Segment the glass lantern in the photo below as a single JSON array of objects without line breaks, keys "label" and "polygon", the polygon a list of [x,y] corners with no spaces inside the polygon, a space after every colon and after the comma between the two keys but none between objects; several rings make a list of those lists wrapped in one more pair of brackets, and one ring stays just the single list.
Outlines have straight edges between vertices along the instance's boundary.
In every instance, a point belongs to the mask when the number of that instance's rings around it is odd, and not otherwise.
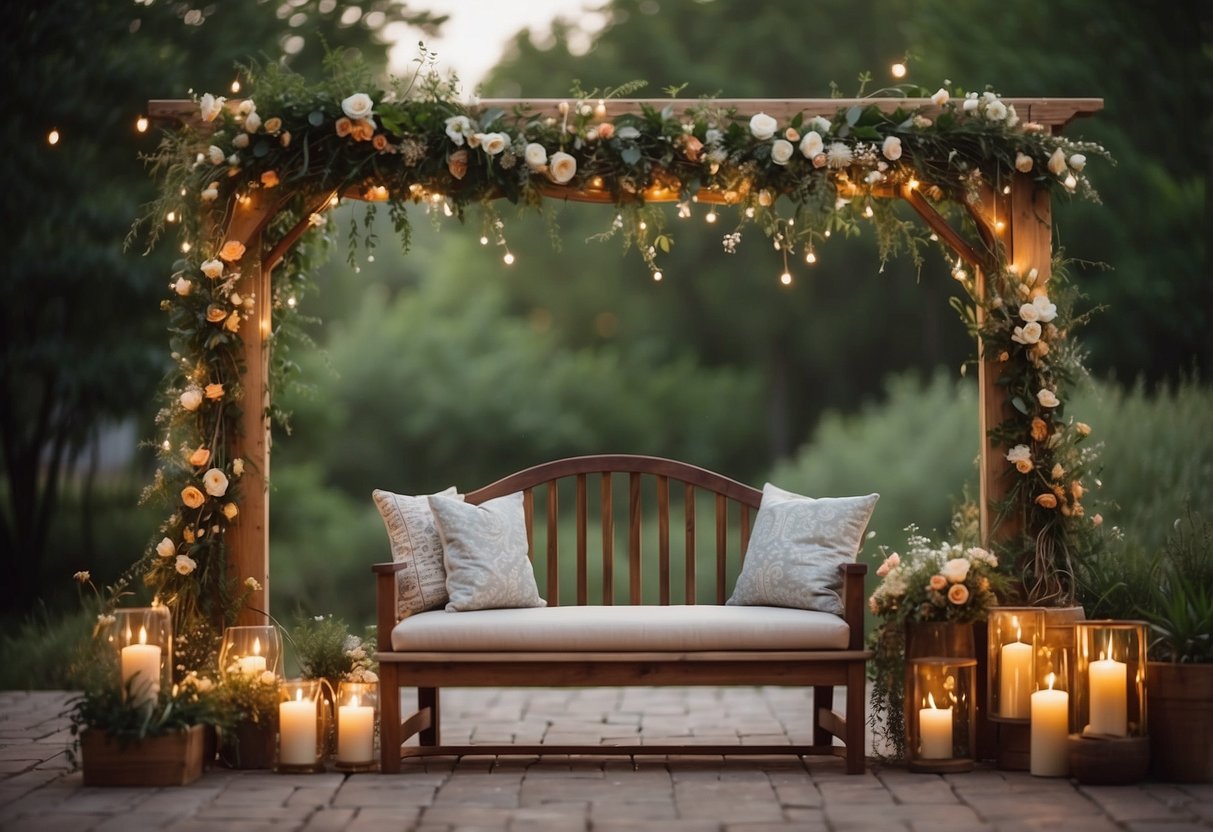
[{"label": "glass lantern", "polygon": [[1146,688],[1148,624],[1138,621],[1078,621],[1075,625],[1076,653],[1073,712],[1075,724],[1083,737],[1146,737]]},{"label": "glass lantern", "polygon": [[282,657],[283,653],[281,637],[277,627],[270,625],[234,626],[225,628],[219,658],[220,678],[230,676],[258,677],[268,670],[278,676],[282,675]]},{"label": "glass lantern", "polygon": [[161,690],[171,688],[172,654],[172,619],[168,607],[162,605],[144,608],[116,609],[105,634],[106,640],[116,652],[119,670],[119,682],[125,699],[137,707],[150,706],[155,703]]},{"label": "glass lantern", "polygon": [[1045,617],[1043,607],[996,607],[991,610],[988,622],[987,698],[989,719],[1027,724],[1030,714],[1030,696],[1037,687],[1036,661],[1045,630]]},{"label": "glass lantern", "polygon": [[319,772],[324,770],[325,733],[323,723],[323,707],[322,686],[320,680],[287,680],[280,688],[278,731],[278,758],[276,770],[280,772],[300,773]]},{"label": "glass lantern", "polygon": [[958,772],[972,770],[976,756],[976,659],[927,657],[910,660],[909,684],[906,691],[906,707],[907,757],[909,770],[919,772]]},{"label": "glass lantern", "polygon": [[1046,610],[1043,638],[1039,639],[1036,656],[1036,690],[1049,689],[1049,675],[1053,677],[1052,689],[1070,692],[1074,689],[1074,666],[1075,620],[1050,610]]},{"label": "glass lantern", "polygon": [[367,771],[377,769],[376,732],[378,708],[378,684],[373,682],[357,682],[343,681],[339,684],[336,699],[336,743],[335,768],[344,771]]}]

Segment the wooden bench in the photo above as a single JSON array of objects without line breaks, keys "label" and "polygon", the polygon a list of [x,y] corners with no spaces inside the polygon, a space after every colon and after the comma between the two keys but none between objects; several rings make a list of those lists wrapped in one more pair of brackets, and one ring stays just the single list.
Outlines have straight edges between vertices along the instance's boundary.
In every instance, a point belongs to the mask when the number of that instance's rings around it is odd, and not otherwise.
[{"label": "wooden bench", "polygon": [[[865,565],[853,563],[842,566],[845,631],[837,648],[664,651],[552,651],[548,650],[395,652],[390,636],[396,623],[395,577],[399,564],[375,564],[381,696],[381,771],[398,772],[403,757],[440,755],[569,754],[761,754],[832,755],[845,757],[848,774],[865,771],[865,666],[870,654],[863,650]],[[763,492],[713,472],[673,460],[631,455],[601,455],[565,459],[532,467],[464,495],[471,504],[522,491],[532,563],[536,563],[535,501],[546,508],[539,586],[550,607],[526,612],[542,615],[567,602],[561,592],[561,558],[575,558],[575,605],[643,605],[642,574],[653,565],[642,556],[643,496],[655,493],[657,521],[657,586],[654,599],[658,605],[724,604],[732,588],[728,578],[737,572]],[[813,687],[812,745],[685,745],[673,746],[441,745],[439,689],[446,687],[575,686],[625,686],[630,685],[772,685]],[[714,554],[711,597],[700,602],[701,570],[696,560],[700,542],[697,518],[705,503],[713,515]],[[671,563],[671,492],[681,493],[684,555]],[[567,551],[559,539],[561,493],[573,499],[576,531]],[[616,506],[626,487],[626,551],[616,557]],[[417,688],[417,711],[401,719],[401,687]],[[590,542],[591,502],[598,503],[602,550]],[[846,687],[846,717],[832,710],[836,686]],[[626,569],[626,598],[616,598],[616,586]],[[591,600],[591,586],[601,577],[601,591]],[[481,612],[423,614],[473,617]],[[803,611],[748,608],[795,615]],[[837,625],[838,617],[825,613],[802,613],[827,617]],[[721,616],[745,608],[721,607]],[[682,587],[670,586],[680,570]],[[402,744],[416,734],[420,745]],[[627,617],[629,611],[598,610]],[[696,607],[696,615],[715,613]],[[835,736],[846,745],[833,746]]]}]

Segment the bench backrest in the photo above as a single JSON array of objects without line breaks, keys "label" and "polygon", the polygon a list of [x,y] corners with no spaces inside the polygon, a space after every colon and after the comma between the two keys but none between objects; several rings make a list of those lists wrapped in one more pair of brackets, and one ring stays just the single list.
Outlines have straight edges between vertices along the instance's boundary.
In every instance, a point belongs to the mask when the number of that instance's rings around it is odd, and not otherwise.
[{"label": "bench backrest", "polygon": [[[671,604],[671,492],[677,509],[679,502],[684,526],[682,567],[683,587],[674,602],[692,604],[699,600],[697,502],[706,495],[712,504],[715,554],[711,597],[701,601],[723,605],[731,591],[730,575],[735,575],[748,543],[752,521],[761,500],[762,491],[710,471],[674,460],[638,455],[597,455],[570,458],[538,465],[506,477],[465,495],[466,502],[476,504],[519,491],[523,493],[530,556],[535,560],[535,501],[546,507],[545,523],[539,530],[545,541],[546,599],[550,605],[560,605],[560,550],[569,559],[572,543],[560,540],[560,493],[573,498],[575,518],[576,604],[645,603],[642,523],[646,514],[643,493],[656,493],[658,603]],[[617,563],[615,527],[618,502],[614,494],[626,478],[626,513],[618,511],[627,529],[626,563]],[[601,580],[601,598],[590,599],[591,577],[591,550],[597,557]],[[590,542],[591,506],[594,502],[601,528],[601,549]],[[616,598],[616,576],[627,570],[627,598]],[[736,522],[736,547],[730,546],[730,518]],[[729,551],[737,553],[730,564]]]}]

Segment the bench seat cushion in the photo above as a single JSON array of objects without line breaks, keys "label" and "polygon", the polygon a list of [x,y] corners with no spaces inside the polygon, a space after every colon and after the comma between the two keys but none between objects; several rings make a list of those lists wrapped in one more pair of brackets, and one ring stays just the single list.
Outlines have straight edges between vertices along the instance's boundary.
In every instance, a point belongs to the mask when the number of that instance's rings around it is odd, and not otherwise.
[{"label": "bench seat cushion", "polygon": [[428,611],[412,615],[398,623],[391,632],[392,649],[397,652],[462,652],[502,651],[515,652],[572,651],[582,652],[846,649],[850,630],[844,619],[830,613],[781,607],[695,605],[691,606],[578,606],[481,610],[464,612]]}]

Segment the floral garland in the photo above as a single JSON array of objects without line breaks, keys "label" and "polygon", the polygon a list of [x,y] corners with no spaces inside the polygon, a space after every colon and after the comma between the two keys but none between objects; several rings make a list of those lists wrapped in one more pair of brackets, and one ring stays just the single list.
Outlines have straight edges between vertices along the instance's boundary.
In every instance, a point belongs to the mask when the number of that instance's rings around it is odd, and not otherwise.
[{"label": "floral garland", "polygon": [[[1084,171],[1087,155],[1107,155],[1099,146],[1070,140],[1026,122],[991,90],[980,94],[942,88],[930,96],[931,109],[883,111],[874,105],[840,108],[832,117],[796,115],[784,124],[763,112],[748,117],[706,99],[679,113],[669,106],[606,119],[606,101],[636,87],[577,94],[550,116],[520,108],[511,113],[459,101],[457,82],[423,71],[385,91],[375,87],[364,67],[333,58],[328,80],[314,87],[276,64],[248,74],[257,95],[237,103],[207,94],[198,99],[200,123],[166,135],[151,162],[164,187],[145,220],[152,245],[171,223],[180,228],[183,257],[176,265],[165,301],[175,362],[156,423],[163,432],[159,470],[145,497],[161,496],[174,507],[143,559],[147,582],[176,612],[178,626],[232,617],[232,605],[257,583],[225,572],[225,535],[239,519],[239,485],[246,463],[232,454],[243,401],[240,325],[268,302],[274,311],[273,349],[307,285],[297,261],[276,269],[271,298],[246,297],[237,291],[244,246],[223,236],[229,212],[254,195],[283,199],[268,238],[304,223],[327,228],[324,211],[350,192],[386,205],[406,246],[409,203],[462,220],[473,203],[483,208],[483,243],[500,245],[506,265],[514,261],[492,202],[498,197],[533,206],[560,186],[597,194],[619,208],[606,238],[621,233],[626,246],[635,245],[656,279],[663,277],[655,259],[671,245],[664,214],[645,200],[677,196],[679,216],[690,216],[698,192],[737,209],[738,226],[724,237],[725,251],[733,251],[746,224],[755,222],[783,258],[785,284],[792,255],[815,263],[817,247],[834,232],[852,233],[871,220],[884,258],[904,249],[917,259],[928,234],[898,217],[874,191],[910,185],[934,203],[974,201],[982,188],[1020,173],[1053,192],[1096,198]],[[1000,349],[1017,414],[992,432],[1012,450],[1007,460],[1023,473],[1007,506],[1026,513],[1024,528],[1072,548],[1071,524],[1081,515],[1082,475],[1091,458],[1071,455],[1086,427],[1061,421],[1061,387],[1082,364],[1066,341],[1061,308],[1032,274],[1016,276],[1003,266],[1002,294],[979,299],[987,314],[978,333],[986,349]],[[270,385],[279,384],[287,361],[274,360]],[[925,89],[904,86],[900,93],[926,98]],[[995,264],[1005,259],[996,249],[986,253]],[[972,294],[973,282],[956,274]]]}]

